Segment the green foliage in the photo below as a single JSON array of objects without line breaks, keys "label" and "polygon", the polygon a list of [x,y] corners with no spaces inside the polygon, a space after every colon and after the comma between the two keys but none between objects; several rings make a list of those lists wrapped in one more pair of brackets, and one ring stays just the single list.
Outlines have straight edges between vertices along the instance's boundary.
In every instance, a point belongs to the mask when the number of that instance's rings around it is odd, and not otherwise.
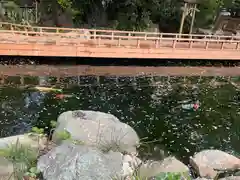
[{"label": "green foliage", "polygon": [[190,176],[184,176],[184,174],[180,173],[173,173],[168,172],[164,173],[160,173],[159,175],[155,176],[155,180],[179,180],[184,177],[185,180],[190,180]]},{"label": "green foliage", "polygon": [[50,120],[50,125],[53,129],[54,128],[57,126],[57,122],[52,120],[51,122]]},{"label": "green foliage", "polygon": [[84,145],[84,142],[80,140],[75,140],[71,138],[71,134],[67,131],[65,130],[61,132],[59,132],[57,133],[57,137],[61,140],[70,140],[73,144],[78,145]]},{"label": "green foliage", "polygon": [[[98,0],[94,1],[85,0],[54,0],[50,1],[42,1],[39,6],[39,10],[43,16],[50,13],[55,25],[58,25],[57,10],[62,9],[64,13],[72,18],[76,25],[86,24],[90,27],[98,28],[102,27],[107,28],[114,28],[124,30],[129,30],[142,31],[151,26],[153,23],[159,25],[160,31],[165,32],[178,32],[182,13],[181,9],[183,5],[182,1],[176,0],[111,0],[113,1],[108,0],[102,1]],[[226,7],[227,8],[231,7],[236,8],[240,8],[240,0],[201,0],[198,9],[201,11],[196,14],[196,19],[195,26],[203,28],[212,26],[214,24],[216,16],[218,15],[220,8]],[[17,18],[16,14],[20,10],[19,5],[19,0],[13,0],[5,4],[6,8],[11,12],[11,17]],[[184,26],[185,32],[189,31],[190,17],[187,17]],[[61,92],[61,90],[54,89],[57,92]],[[18,17],[19,21],[22,20]],[[12,18],[11,21],[15,21]]]},{"label": "green foliage", "polygon": [[71,135],[68,131],[64,130],[65,131],[59,132],[57,133],[57,137],[62,140],[66,140],[71,139]]},{"label": "green foliage", "polygon": [[[156,176],[154,176],[154,180],[179,180],[183,179],[185,180],[189,180],[191,179],[189,175],[188,177],[185,176],[181,173],[164,172],[163,172]],[[149,178],[141,178],[141,177],[137,175],[134,175],[130,177],[130,180],[146,180]],[[114,180],[118,180],[118,178],[113,178]]]},{"label": "green foliage", "polygon": [[72,0],[57,0],[58,4],[64,9],[71,8],[72,4]]},{"label": "green foliage", "polygon": [[43,128],[34,127],[32,128],[32,132],[33,132],[39,135],[43,135],[44,131],[44,129]]},{"label": "green foliage", "polygon": [[25,173],[25,176],[36,178],[40,173],[40,171],[36,168],[38,167],[34,167],[30,168],[28,172]]},{"label": "green foliage", "polygon": [[15,175],[17,179],[23,179],[24,174],[26,171],[28,169],[36,165],[38,156],[38,152],[32,149],[30,146],[22,145],[19,142],[19,140],[17,140],[16,144],[9,145],[8,147],[4,149],[0,149],[0,156],[2,156],[4,157],[13,163],[14,169],[14,175]]},{"label": "green foliage", "polygon": [[84,145],[84,142],[79,140],[72,140],[73,144],[78,145]]},{"label": "green foliage", "polygon": [[0,150],[0,155],[3,156],[11,161],[11,162],[16,163],[23,163],[27,165],[29,168],[35,162],[38,156],[37,152],[35,151],[29,146],[21,145],[18,140],[16,143],[16,144],[11,145],[7,148],[3,149]]}]

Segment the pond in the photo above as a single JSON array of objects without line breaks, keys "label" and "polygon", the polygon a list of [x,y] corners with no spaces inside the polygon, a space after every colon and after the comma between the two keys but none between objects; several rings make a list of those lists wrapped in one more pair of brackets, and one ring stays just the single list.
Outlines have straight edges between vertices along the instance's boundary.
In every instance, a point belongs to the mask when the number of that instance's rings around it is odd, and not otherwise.
[{"label": "pond", "polygon": [[[161,76],[151,77],[105,77],[85,76],[61,78],[60,81],[53,77],[30,77],[24,76],[24,85],[20,77],[8,77],[2,84],[0,90],[0,98],[1,104],[0,119],[1,137],[18,134],[31,130],[32,126],[48,127],[51,120],[56,120],[59,114],[68,110],[84,109],[108,112],[116,116],[122,121],[133,127],[145,143],[152,146],[143,146],[145,153],[147,148],[158,146],[179,158],[185,160],[195,152],[208,148],[216,148],[235,154],[240,152],[239,140],[240,136],[240,93],[239,89],[240,85],[240,77],[165,77]],[[32,88],[37,85],[40,86],[52,86],[63,89],[63,94],[70,95],[65,98],[58,98],[57,92],[48,92],[44,93]],[[197,104],[200,106],[197,108],[192,108],[191,104]]]}]

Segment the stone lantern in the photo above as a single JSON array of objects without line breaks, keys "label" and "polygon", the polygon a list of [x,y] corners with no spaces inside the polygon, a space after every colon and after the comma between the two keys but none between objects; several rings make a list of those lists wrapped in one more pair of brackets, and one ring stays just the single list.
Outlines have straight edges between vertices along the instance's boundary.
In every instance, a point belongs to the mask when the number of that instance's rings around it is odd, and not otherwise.
[{"label": "stone lantern", "polygon": [[200,2],[200,0],[183,0],[184,4],[184,6],[182,8],[183,14],[182,12],[182,17],[180,27],[179,33],[181,36],[183,29],[184,23],[186,16],[188,16],[190,14],[192,18],[191,22],[190,31],[189,29],[189,34],[193,33],[192,32],[195,19],[195,17],[196,11],[200,11],[197,8],[197,4],[201,3]]}]

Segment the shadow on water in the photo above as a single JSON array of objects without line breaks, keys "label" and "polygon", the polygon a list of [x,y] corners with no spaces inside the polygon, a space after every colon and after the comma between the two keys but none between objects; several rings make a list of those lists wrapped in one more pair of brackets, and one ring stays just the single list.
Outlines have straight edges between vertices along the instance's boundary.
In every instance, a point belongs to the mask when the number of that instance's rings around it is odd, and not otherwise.
[{"label": "shadow on water", "polygon": [[[122,121],[132,126],[144,141],[154,141],[151,145],[143,146],[143,154],[146,153],[148,148],[159,146],[172,154],[186,161],[190,155],[197,151],[208,148],[215,148],[230,152],[239,153],[240,123],[239,119],[240,113],[240,94],[239,90],[240,82],[240,77],[234,77],[229,78],[221,77],[159,77],[157,76],[152,78],[148,77],[100,77],[97,82],[94,76],[81,76],[79,77],[73,77],[63,78],[61,82],[57,83],[56,78],[48,77],[32,77],[26,77],[25,80],[26,85],[16,85],[16,79],[10,76],[4,87],[3,85],[0,89],[1,110],[0,115],[2,136],[17,134],[30,130],[32,126],[39,126],[44,127],[48,126],[51,120],[56,120],[59,114],[68,110],[85,109],[102,111],[111,113],[116,116]],[[43,93],[33,90],[29,87],[40,84],[52,86],[63,89],[63,93],[72,95],[71,97],[57,100],[55,92]],[[192,108],[191,104],[199,102],[199,109]]]},{"label": "shadow on water", "polygon": [[225,66],[237,66],[240,64],[240,60],[212,60],[208,59],[210,60],[179,59],[124,59],[118,58],[120,59],[114,58],[87,58],[83,57],[79,58],[73,57],[74,58],[68,57],[29,57],[9,56],[0,56],[0,64],[9,64],[13,65],[18,64],[36,64],[40,65],[44,64],[51,65],[87,65],[104,66],[108,65],[121,66],[172,66]]}]

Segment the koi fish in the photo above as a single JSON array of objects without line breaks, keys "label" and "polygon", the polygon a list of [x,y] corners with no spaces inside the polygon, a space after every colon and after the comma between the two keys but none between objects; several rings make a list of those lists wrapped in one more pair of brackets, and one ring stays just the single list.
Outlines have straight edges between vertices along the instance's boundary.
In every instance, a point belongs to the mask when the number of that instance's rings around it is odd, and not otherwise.
[{"label": "koi fish", "polygon": [[182,106],[182,109],[187,110],[191,110],[192,109],[196,110],[199,109],[200,106],[198,101],[195,103],[188,104],[184,104],[180,105]]},{"label": "koi fish", "polygon": [[73,95],[65,94],[56,94],[55,97],[56,99],[60,99],[69,98],[73,97]]},{"label": "koi fish", "polygon": [[58,89],[49,87],[43,87],[37,86],[33,88],[36,89],[42,92],[52,92],[50,91],[58,92],[62,92],[62,89]]}]

